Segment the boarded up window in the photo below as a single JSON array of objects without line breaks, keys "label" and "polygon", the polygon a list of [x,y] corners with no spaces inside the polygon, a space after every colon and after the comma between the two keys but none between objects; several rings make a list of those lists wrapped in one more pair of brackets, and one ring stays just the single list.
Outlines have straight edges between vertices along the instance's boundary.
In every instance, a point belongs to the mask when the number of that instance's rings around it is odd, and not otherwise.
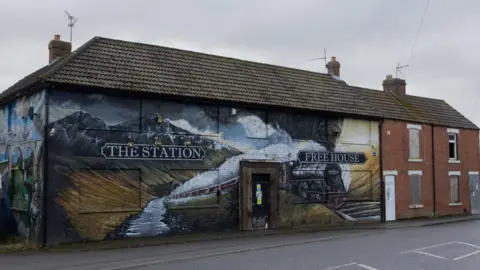
[{"label": "boarded up window", "polygon": [[[341,128],[337,128],[337,126],[342,127],[341,123],[337,125],[337,119],[331,119],[329,123],[326,118],[312,115],[296,114],[281,112],[274,112],[268,112],[269,127],[270,126],[276,129],[280,129],[288,133],[291,138],[295,140],[312,140],[318,142],[323,142],[327,140],[328,133],[327,126],[331,129],[339,133],[341,132]],[[273,134],[273,133],[269,131],[269,136]]]},{"label": "boarded up window", "polygon": [[423,204],[421,194],[421,175],[410,175],[410,197],[411,205],[417,206]]},{"label": "boarded up window", "polygon": [[233,136],[237,137],[241,137],[244,131],[246,138],[259,139],[265,139],[276,131],[272,128],[267,126],[267,112],[263,110],[250,109],[239,107],[224,107],[222,105],[219,109],[219,129],[226,139]]},{"label": "boarded up window", "polygon": [[142,208],[140,179],[141,171],[136,169],[89,170],[85,169],[74,173],[72,179],[76,184],[79,198],[78,203],[79,213],[100,213],[123,212],[137,211]]},{"label": "boarded up window", "polygon": [[135,99],[98,94],[92,94],[88,95],[81,93],[76,93],[55,91],[50,95],[49,108],[49,122],[67,128],[75,127],[82,130],[94,130],[127,131],[136,132],[140,131],[141,107],[139,99]]},{"label": "boarded up window", "polygon": [[409,129],[409,157],[412,159],[420,159],[420,139],[419,141],[420,130],[416,129]]},{"label": "boarded up window", "polygon": [[370,144],[371,136],[371,128],[370,121],[363,120],[357,119],[344,119],[343,122],[342,134],[341,139],[342,137],[342,143],[363,145]]},{"label": "boarded up window", "polygon": [[142,130],[145,132],[150,132],[160,134],[183,134],[214,135],[218,135],[218,127],[217,118],[218,110],[216,105],[209,105],[177,102],[162,100],[143,100],[142,107]]},{"label": "boarded up window", "polygon": [[469,182],[470,190],[471,192],[476,190],[478,185],[480,184],[480,175],[478,174],[470,174],[469,177]]},{"label": "boarded up window", "polygon": [[458,203],[459,201],[459,176],[455,175],[451,175],[453,176],[450,176],[450,202],[453,203]]},{"label": "boarded up window", "polygon": [[471,213],[476,215],[480,213],[480,195],[478,191],[480,184],[480,176],[478,172],[469,172],[469,187],[470,191],[471,209]]}]

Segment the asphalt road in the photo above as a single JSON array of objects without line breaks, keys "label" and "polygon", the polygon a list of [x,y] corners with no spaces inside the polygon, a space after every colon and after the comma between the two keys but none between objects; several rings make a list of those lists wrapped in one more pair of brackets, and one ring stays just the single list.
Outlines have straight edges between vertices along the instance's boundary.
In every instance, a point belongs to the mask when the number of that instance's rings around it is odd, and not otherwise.
[{"label": "asphalt road", "polygon": [[284,269],[292,270],[307,269],[369,270],[466,269],[480,269],[480,220],[454,224],[387,230],[328,232],[278,236],[268,236],[255,238],[217,241],[189,244],[167,245],[156,247],[151,247],[89,252],[33,253],[4,254],[0,256],[0,269],[42,269],[83,270],[100,269],[105,270],[128,269],[156,270],[161,269],[175,270],[180,269],[222,269],[273,269],[277,270]]}]

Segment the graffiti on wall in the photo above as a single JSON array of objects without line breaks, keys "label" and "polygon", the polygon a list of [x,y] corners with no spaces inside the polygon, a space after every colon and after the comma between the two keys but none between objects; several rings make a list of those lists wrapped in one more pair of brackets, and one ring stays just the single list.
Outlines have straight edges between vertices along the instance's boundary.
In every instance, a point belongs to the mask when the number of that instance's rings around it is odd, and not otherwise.
[{"label": "graffiti on wall", "polygon": [[48,129],[49,133],[49,177],[56,180],[49,185],[49,195],[58,194],[49,207],[48,234],[52,242],[64,242],[154,235],[238,227],[238,204],[239,164],[241,160],[273,160],[283,164],[285,178],[281,186],[281,223],[285,226],[297,226],[311,223],[355,221],[356,220],[380,220],[379,158],[376,153],[378,145],[378,125],[374,122],[346,119],[337,119],[242,108],[235,108],[211,105],[199,105],[157,100],[136,100],[100,95],[83,95],[58,91],[51,94]]},{"label": "graffiti on wall", "polygon": [[19,99],[6,105],[3,109],[1,115],[1,132],[3,140],[0,144],[2,155],[1,165],[2,175],[1,179],[2,195],[1,213],[2,235],[6,237],[16,235],[37,241],[41,241],[41,215],[43,176],[43,136],[45,120],[45,91]]}]

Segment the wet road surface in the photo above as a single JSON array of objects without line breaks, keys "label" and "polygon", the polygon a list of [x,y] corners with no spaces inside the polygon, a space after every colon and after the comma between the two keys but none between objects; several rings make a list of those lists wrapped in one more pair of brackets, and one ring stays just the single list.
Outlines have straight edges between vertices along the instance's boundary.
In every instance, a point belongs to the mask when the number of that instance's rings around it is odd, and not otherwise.
[{"label": "wet road surface", "polygon": [[40,269],[86,270],[95,269],[111,270],[122,269],[166,269],[170,270],[185,269],[276,269],[330,269],[346,270],[363,269],[371,270],[464,269],[480,269],[480,220],[461,223],[421,227],[406,228],[394,230],[382,230],[305,233],[294,235],[274,236],[216,241],[200,243],[169,245],[154,247],[124,249],[103,251],[75,252],[20,253],[0,255],[0,269]]}]

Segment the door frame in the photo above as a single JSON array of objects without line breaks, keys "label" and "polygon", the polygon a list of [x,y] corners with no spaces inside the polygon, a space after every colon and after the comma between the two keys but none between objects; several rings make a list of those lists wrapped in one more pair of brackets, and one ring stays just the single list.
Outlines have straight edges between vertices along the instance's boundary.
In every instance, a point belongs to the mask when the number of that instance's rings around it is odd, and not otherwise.
[{"label": "door frame", "polygon": [[[384,199],[382,203],[384,204],[385,214],[385,222],[394,221],[396,220],[396,182],[398,175],[398,171],[396,170],[390,170],[386,171],[383,171],[384,179],[384,190],[382,191],[385,195],[384,194]],[[394,205],[394,211],[395,211],[393,220],[387,220],[387,213],[388,209],[387,204],[387,198],[386,194],[387,186],[387,176],[393,176],[394,196],[395,196]]]},{"label": "door frame", "polygon": [[253,230],[252,195],[252,174],[269,174],[268,188],[270,204],[269,215],[269,221],[268,228],[276,228],[279,221],[279,186],[280,178],[282,175],[282,165],[276,161],[258,160],[241,160],[240,165],[239,201],[239,226],[240,230]]},{"label": "door frame", "polygon": [[[479,175],[479,172],[477,171],[469,171],[468,174],[469,197],[470,213],[472,215],[478,216],[480,213],[473,213],[474,208],[475,208],[473,203],[472,190],[469,188],[471,187],[470,178],[471,175]],[[477,180],[478,182],[478,179]]]}]

